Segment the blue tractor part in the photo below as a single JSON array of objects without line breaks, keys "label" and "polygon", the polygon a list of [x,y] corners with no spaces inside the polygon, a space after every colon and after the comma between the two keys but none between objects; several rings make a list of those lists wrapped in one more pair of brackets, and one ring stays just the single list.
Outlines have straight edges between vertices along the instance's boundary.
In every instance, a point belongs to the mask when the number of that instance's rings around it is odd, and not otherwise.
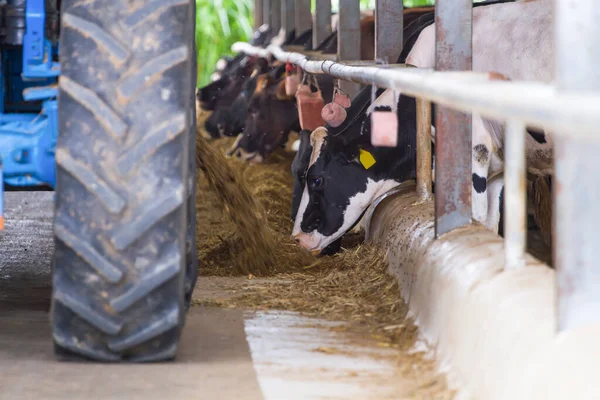
[{"label": "blue tractor part", "polygon": [[56,182],[55,161],[55,150],[58,133],[57,85],[60,68],[58,61],[58,16],[55,1],[45,0],[7,0],[6,4],[0,5],[0,199],[0,236],[4,231],[3,216],[3,201],[5,184],[17,188],[54,187]]}]

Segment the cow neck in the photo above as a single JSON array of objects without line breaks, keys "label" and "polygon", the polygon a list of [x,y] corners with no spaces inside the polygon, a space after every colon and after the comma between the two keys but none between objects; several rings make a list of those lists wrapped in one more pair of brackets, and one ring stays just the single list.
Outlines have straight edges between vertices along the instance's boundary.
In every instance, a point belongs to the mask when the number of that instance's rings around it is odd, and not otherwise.
[{"label": "cow neck", "polygon": [[310,28],[302,32],[292,41],[292,45],[304,45],[308,42],[312,40],[312,28]]},{"label": "cow neck", "polygon": [[286,46],[292,44],[295,39],[295,29],[292,29],[287,35],[285,40],[282,46]]},{"label": "cow neck", "polygon": [[[328,125],[326,126],[329,136],[336,137],[342,134],[350,128],[354,124],[358,122],[363,117],[371,103],[371,94],[372,86],[370,85],[362,89],[356,97],[352,100],[351,107],[347,111],[347,115],[352,115],[352,119],[346,119],[339,127],[335,128]],[[378,89],[376,93],[376,97],[380,96],[386,89]]]},{"label": "cow neck", "polygon": [[331,43],[334,38],[337,38],[337,31],[336,31],[332,33],[327,37],[319,44],[315,50],[316,51],[321,51],[325,50],[327,46]]}]

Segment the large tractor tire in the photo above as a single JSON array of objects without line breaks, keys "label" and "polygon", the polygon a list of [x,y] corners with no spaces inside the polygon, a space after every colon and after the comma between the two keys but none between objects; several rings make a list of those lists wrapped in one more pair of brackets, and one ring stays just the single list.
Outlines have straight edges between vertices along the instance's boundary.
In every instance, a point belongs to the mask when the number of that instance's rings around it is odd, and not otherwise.
[{"label": "large tractor tire", "polygon": [[[188,220],[186,247],[186,269],[185,292],[185,299],[186,307],[190,307],[193,291],[195,287],[198,275],[198,263],[196,241],[196,195],[197,175],[196,152],[196,140],[197,128],[195,100],[196,96],[197,73],[198,69],[197,66],[195,34],[192,42],[193,56],[193,64],[191,81],[193,90],[191,91],[190,112],[191,127],[189,134],[188,183],[187,216]],[[195,6],[193,12],[195,22]]]},{"label": "large tractor tire", "polygon": [[102,361],[160,361],[174,358],[185,318],[186,304],[196,279],[194,233],[195,160],[190,160],[194,138],[194,55],[194,0],[160,0],[63,0],[61,10],[59,105],[59,136],[56,153],[57,177],[54,230],[56,239],[53,263],[52,322],[55,350],[61,358],[83,358]]}]

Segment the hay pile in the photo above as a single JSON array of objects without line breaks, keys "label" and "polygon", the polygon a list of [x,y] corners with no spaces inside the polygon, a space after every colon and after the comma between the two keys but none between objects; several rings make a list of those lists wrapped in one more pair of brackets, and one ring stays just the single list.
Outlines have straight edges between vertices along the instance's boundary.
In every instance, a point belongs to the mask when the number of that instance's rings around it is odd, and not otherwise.
[{"label": "hay pile", "polygon": [[[220,200],[218,203],[229,216],[239,232],[239,242],[229,244],[229,254],[237,256],[234,258],[237,269],[245,273],[264,274],[269,272],[275,263],[275,253],[276,243],[272,232],[269,228],[266,216],[262,206],[251,193],[246,183],[235,169],[231,168],[222,153],[211,148],[202,135],[197,135],[196,156],[197,167],[203,171],[209,185]],[[199,221],[200,228],[203,221]]]}]

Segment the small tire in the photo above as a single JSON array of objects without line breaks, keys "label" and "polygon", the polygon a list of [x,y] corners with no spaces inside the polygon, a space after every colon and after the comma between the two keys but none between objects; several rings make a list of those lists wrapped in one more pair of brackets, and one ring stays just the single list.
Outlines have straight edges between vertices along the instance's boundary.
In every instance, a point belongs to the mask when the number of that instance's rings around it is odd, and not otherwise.
[{"label": "small tire", "polygon": [[55,241],[51,319],[56,354],[63,358],[67,355],[101,361],[158,361],[174,359],[185,318],[186,279],[190,285],[190,267],[195,257],[188,244],[191,220],[188,211],[193,188],[190,184],[190,147],[193,124],[193,111],[194,2],[190,0],[132,2],[128,0],[63,0],[61,10],[59,109],[59,135],[56,152],[57,176],[54,229]]}]

